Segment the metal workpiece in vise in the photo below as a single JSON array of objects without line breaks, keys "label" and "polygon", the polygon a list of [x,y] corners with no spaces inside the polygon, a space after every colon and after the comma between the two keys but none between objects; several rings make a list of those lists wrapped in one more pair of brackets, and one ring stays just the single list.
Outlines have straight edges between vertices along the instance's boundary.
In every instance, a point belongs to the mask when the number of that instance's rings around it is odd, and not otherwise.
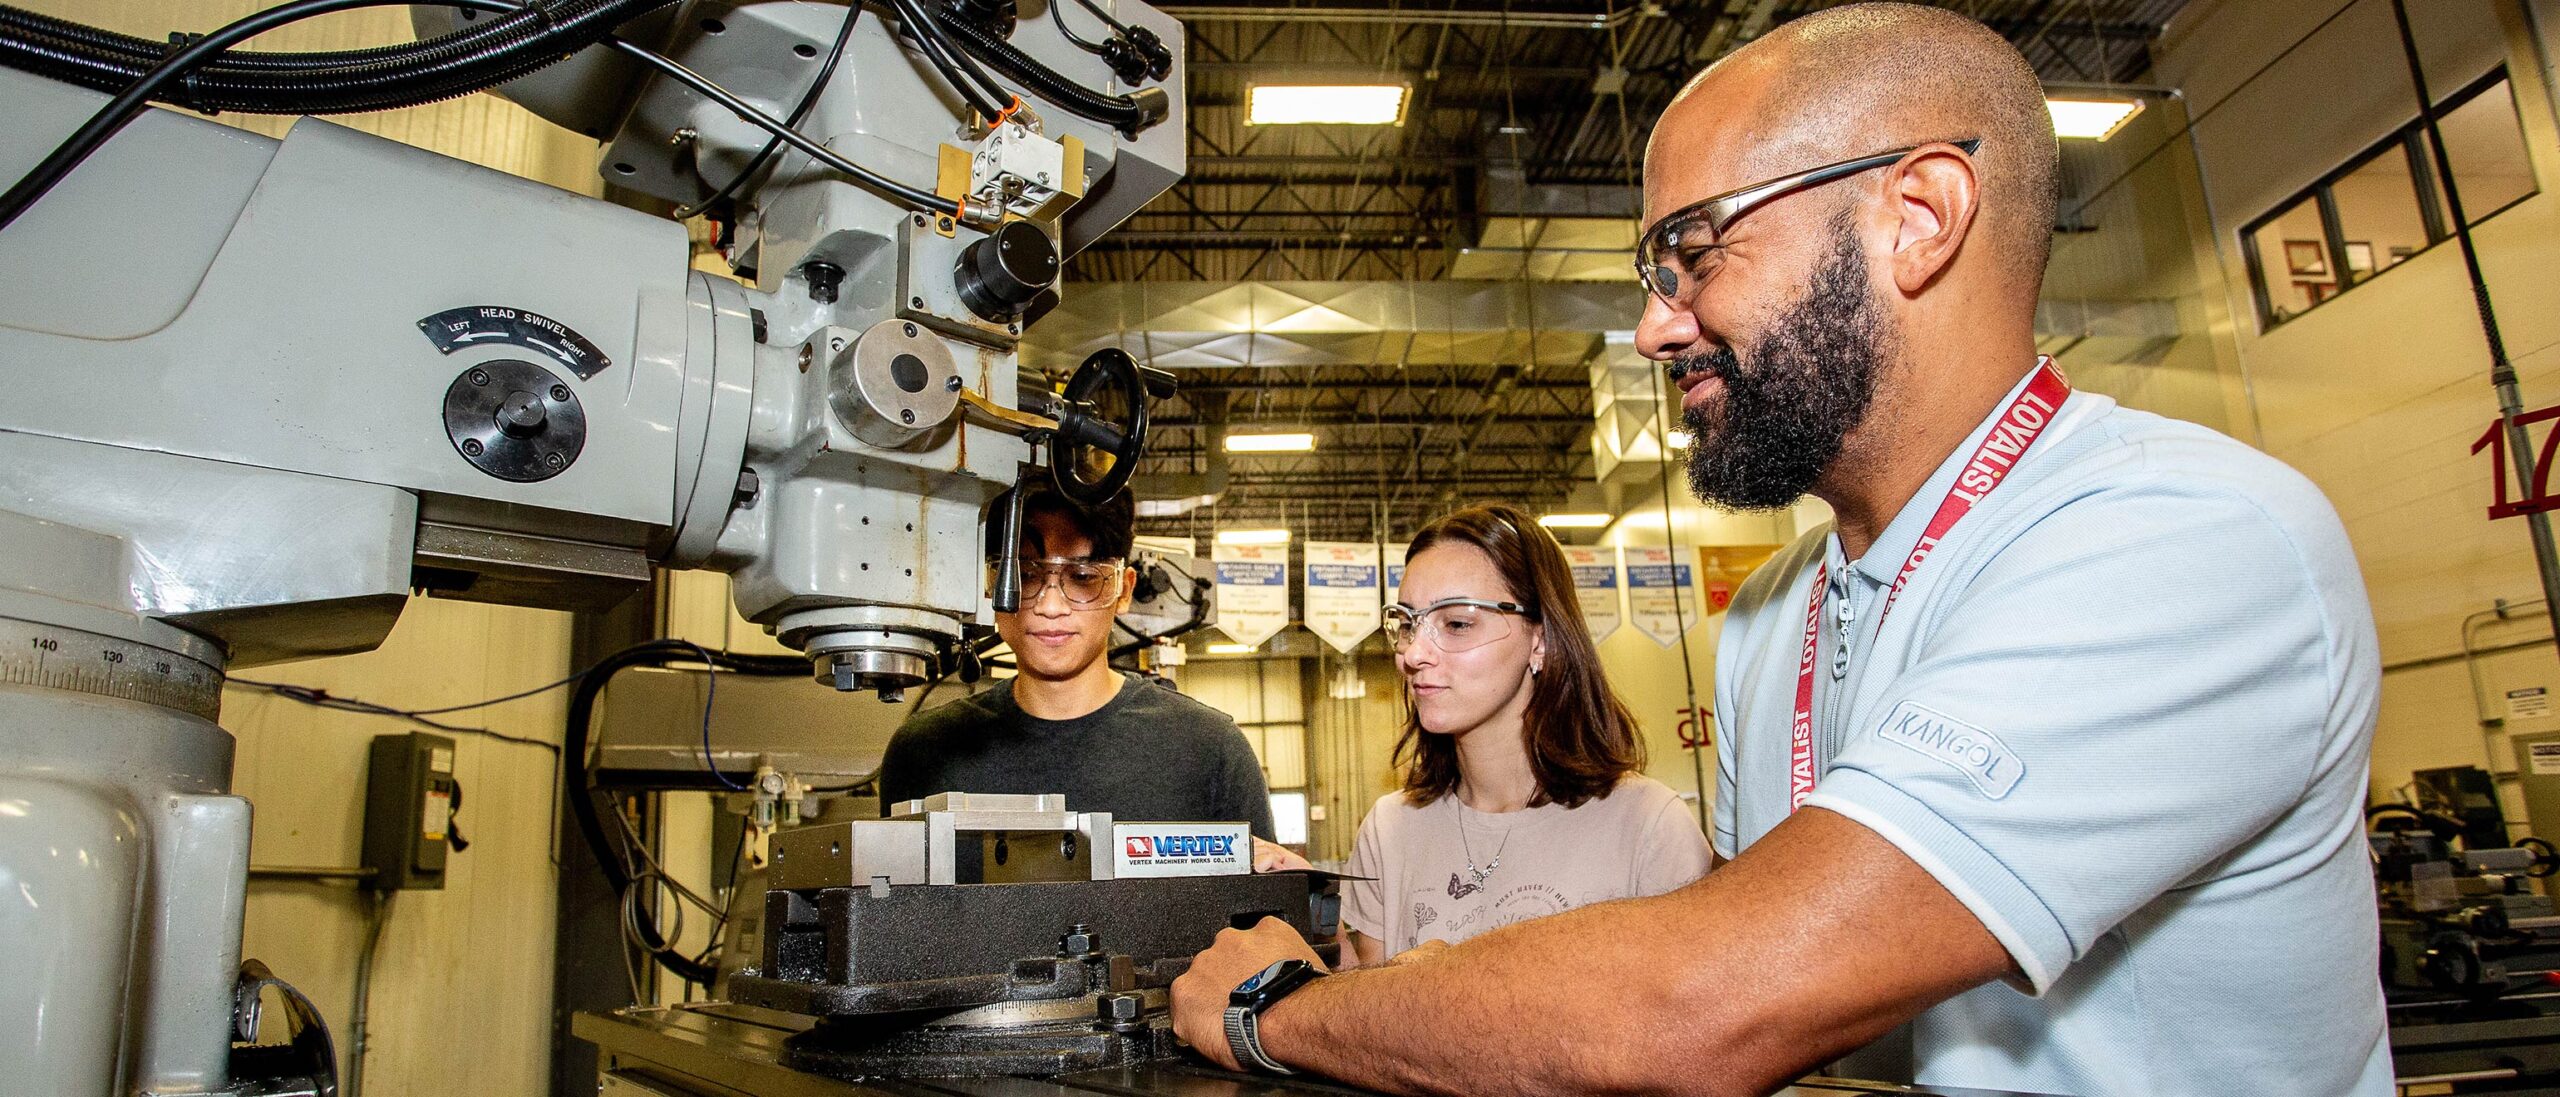
[{"label": "metal workpiece in vise", "polygon": [[[379,647],[414,592],[512,605],[598,610],[644,588],[662,568],[728,572],[739,613],[804,652],[826,685],[892,696],[931,677],[994,612],[979,546],[989,504],[1029,473],[1053,467],[1076,492],[1118,490],[1144,443],[1143,386],[1109,363],[1044,407],[1020,404],[1020,341],[1060,290],[1058,267],[1170,187],[1186,170],[1179,63],[1156,85],[1125,90],[1048,20],[951,28],[966,48],[1035,93],[991,125],[973,118],[912,31],[874,6],[690,0],[542,55],[557,60],[490,89],[571,131],[600,135],[599,172],[620,189],[710,211],[736,279],[696,269],[683,224],[311,118],[274,140],[173,111],[141,111],[0,235],[0,360],[13,368],[0,412],[0,650],[0,675],[36,686],[0,697],[0,791],[40,785],[42,819],[0,832],[0,865],[36,864],[45,848],[115,849],[117,889],[32,875],[35,944],[0,956],[0,1047],[29,1048],[8,1084],[48,1095],[235,1092],[221,1017],[238,967],[248,805],[228,791],[231,738],[212,722],[225,671]],[[0,179],[22,175],[110,102],[91,88],[0,66]],[[130,948],[67,967],[52,961],[95,925],[134,926]],[[419,7],[420,38],[495,33],[485,14]],[[1180,47],[1180,24],[1140,2],[1115,3],[1115,19]],[[292,79],[208,72],[202,85],[298,94]],[[804,98],[788,141],[747,116]],[[616,44],[673,62],[645,66]]]}]

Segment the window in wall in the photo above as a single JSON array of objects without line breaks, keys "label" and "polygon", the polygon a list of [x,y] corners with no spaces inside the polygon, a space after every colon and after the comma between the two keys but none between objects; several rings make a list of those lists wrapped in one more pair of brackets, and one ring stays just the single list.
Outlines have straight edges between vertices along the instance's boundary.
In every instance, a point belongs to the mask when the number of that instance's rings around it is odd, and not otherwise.
[{"label": "window in wall", "polygon": [[2262,310],[2275,323],[2308,310],[2336,291],[2338,284],[2317,196],[2303,198],[2260,225],[2250,236],[2263,295]]},{"label": "window in wall", "polygon": [[[2383,272],[2452,235],[2423,122],[2414,121],[2243,230],[2243,250],[2254,280],[2263,329],[2274,327]],[[2438,119],[2464,209],[2473,225],[2537,191],[2509,84],[2500,69],[2445,100]]]},{"label": "window in wall", "polygon": [[2427,218],[2423,215],[2414,182],[2409,143],[2397,141],[2380,149],[2336,179],[2328,188],[2328,198],[2335,211],[2339,250],[2332,265],[2343,266],[2342,287],[2364,280],[2427,247],[2432,241]]},{"label": "window in wall", "polygon": [[2460,199],[2473,225],[2537,191],[2509,83],[2500,75],[2490,85],[2470,91],[2438,118]]}]

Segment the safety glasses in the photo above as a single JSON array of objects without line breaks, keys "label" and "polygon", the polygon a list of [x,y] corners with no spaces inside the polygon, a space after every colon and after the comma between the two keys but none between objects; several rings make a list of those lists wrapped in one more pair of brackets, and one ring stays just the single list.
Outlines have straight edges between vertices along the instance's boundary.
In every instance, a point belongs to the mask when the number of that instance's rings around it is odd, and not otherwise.
[{"label": "safety glasses", "polygon": [[[1680,208],[1656,221],[1638,240],[1633,264],[1640,280],[1652,295],[1676,310],[1686,310],[1718,266],[1724,232],[1735,220],[1773,199],[1895,163],[1928,145],[1917,145],[1828,164],[1716,195]],[[1980,138],[1947,142],[1971,156],[1979,147]]]},{"label": "safety glasses", "polygon": [[1384,607],[1383,628],[1394,650],[1401,653],[1418,639],[1425,640],[1444,653],[1465,651],[1506,638],[1518,631],[1518,621],[1526,617],[1529,609],[1519,603],[1468,598],[1446,598],[1416,610],[1399,603]]},{"label": "safety glasses", "polygon": [[1119,594],[1119,580],[1125,562],[1116,558],[1036,558],[1021,559],[1018,590],[1023,607],[1029,609],[1054,584],[1068,604],[1076,608],[1090,608],[1112,602]]}]

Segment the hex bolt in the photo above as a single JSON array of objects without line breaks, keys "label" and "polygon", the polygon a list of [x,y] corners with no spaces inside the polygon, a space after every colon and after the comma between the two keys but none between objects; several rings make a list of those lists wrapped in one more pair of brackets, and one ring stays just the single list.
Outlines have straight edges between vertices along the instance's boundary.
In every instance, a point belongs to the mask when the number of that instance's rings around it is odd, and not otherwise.
[{"label": "hex bolt", "polygon": [[838,298],[838,290],[845,273],[841,266],[818,259],[804,265],[801,270],[807,280],[811,299],[821,304],[834,304]]},{"label": "hex bolt", "polygon": [[476,439],[465,439],[461,445],[462,452],[468,457],[476,458],[484,454],[484,445]]},{"label": "hex bolt", "polygon": [[487,386],[491,381],[491,377],[485,370],[474,368],[468,375],[470,383],[476,386]]},{"label": "hex bolt", "polygon": [[1090,926],[1084,923],[1073,923],[1060,940],[1060,955],[1073,958],[1091,956],[1099,951],[1100,945],[1099,935],[1093,932]]},{"label": "hex bolt", "polygon": [[1130,992],[1109,992],[1096,997],[1096,1025],[1116,1031],[1130,1031],[1144,1027],[1146,1023],[1146,1009],[1143,995]]},{"label": "hex bolt", "polygon": [[556,402],[567,402],[571,397],[571,390],[564,384],[553,384],[549,390],[550,398]]}]

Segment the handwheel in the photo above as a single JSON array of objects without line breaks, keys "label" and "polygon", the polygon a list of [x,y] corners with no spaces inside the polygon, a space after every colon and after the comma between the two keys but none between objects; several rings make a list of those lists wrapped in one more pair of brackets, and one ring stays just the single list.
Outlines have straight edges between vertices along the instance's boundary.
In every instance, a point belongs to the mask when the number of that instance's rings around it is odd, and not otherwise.
[{"label": "handwheel", "polygon": [[1142,370],[1129,354],[1116,348],[1105,348],[1090,355],[1070,378],[1054,416],[1059,424],[1050,441],[1049,467],[1058,492],[1082,506],[1096,506],[1110,500],[1125,487],[1143,450],[1148,426],[1148,390]]}]

